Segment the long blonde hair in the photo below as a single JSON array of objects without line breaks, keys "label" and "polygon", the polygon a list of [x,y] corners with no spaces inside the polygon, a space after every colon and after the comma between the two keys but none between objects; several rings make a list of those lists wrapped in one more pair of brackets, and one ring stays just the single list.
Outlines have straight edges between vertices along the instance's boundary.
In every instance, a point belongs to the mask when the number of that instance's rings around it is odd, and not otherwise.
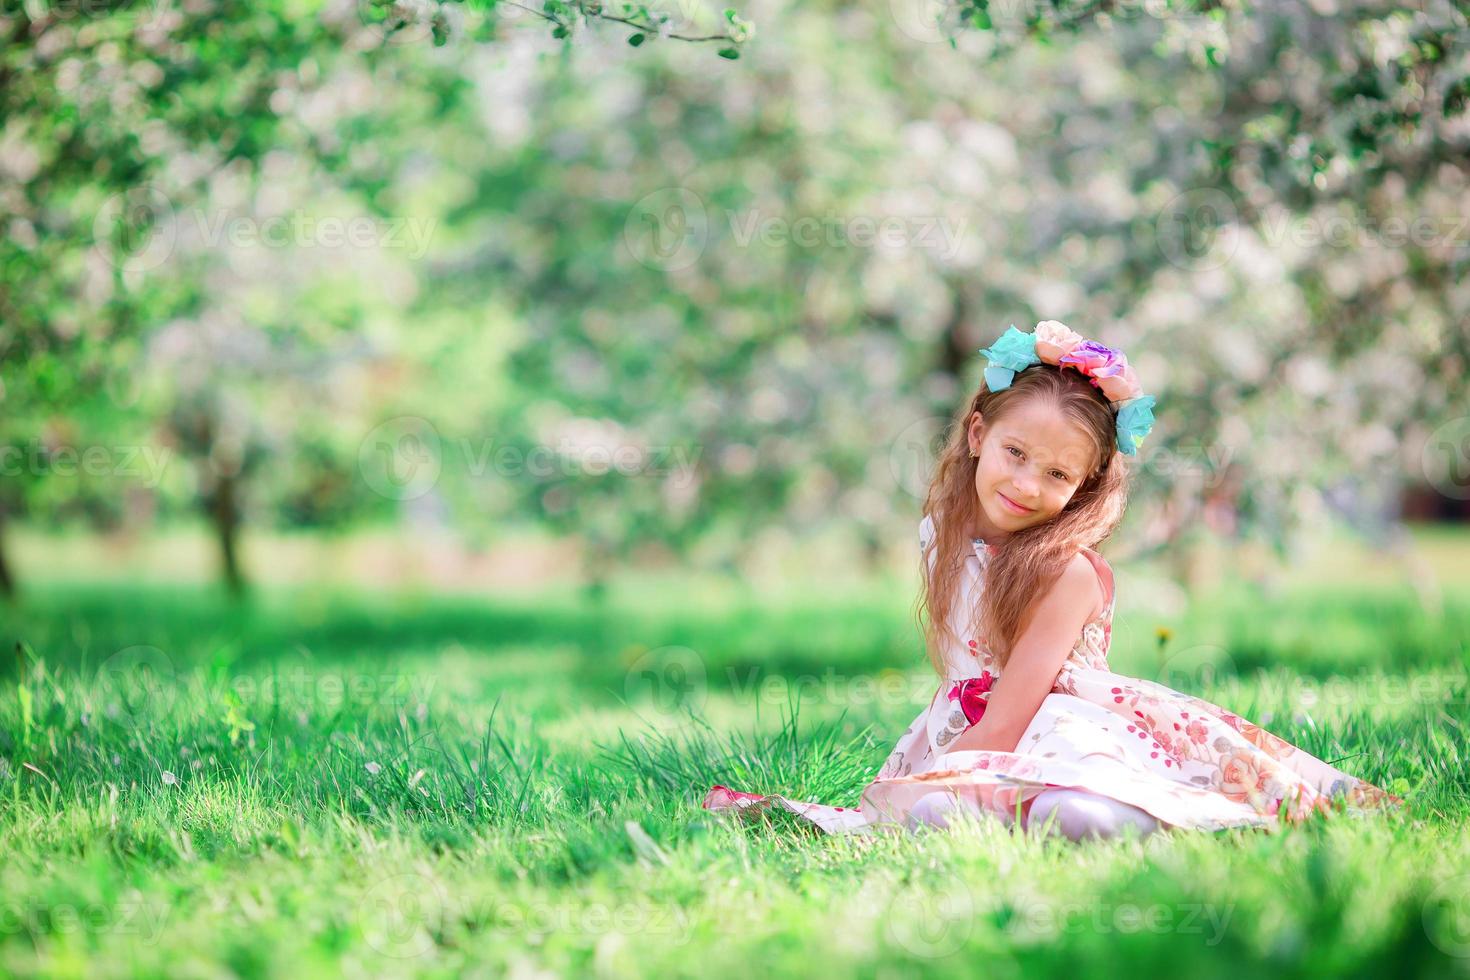
[{"label": "long blonde hair", "polygon": [[945,672],[940,631],[959,639],[950,622],[965,558],[973,549],[969,532],[979,507],[975,486],[978,459],[970,456],[967,434],[974,412],[979,412],[989,428],[1017,405],[1032,398],[1046,398],[1089,434],[1097,452],[1089,472],[1059,515],[1043,523],[1011,534],[990,553],[975,619],[988,647],[1003,669],[1038,597],[1057,580],[1070,561],[1082,548],[1094,548],[1114,532],[1127,506],[1128,471],[1117,448],[1114,411],[1105,396],[1080,373],[1041,363],[1017,373],[1009,387],[992,393],[983,381],[955,419],[926,494],[922,512],[931,518],[936,532],[921,556],[921,590],[916,609],[930,660],[942,677]]}]

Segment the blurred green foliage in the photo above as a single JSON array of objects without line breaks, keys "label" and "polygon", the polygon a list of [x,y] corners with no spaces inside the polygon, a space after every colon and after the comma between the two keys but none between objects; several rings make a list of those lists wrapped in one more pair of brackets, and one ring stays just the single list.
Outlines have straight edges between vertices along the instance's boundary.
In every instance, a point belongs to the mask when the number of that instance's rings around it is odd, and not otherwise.
[{"label": "blurred green foliage", "polygon": [[[1466,85],[1466,12],[1446,0],[1335,3],[1330,11],[1289,3],[775,4],[741,14],[715,8],[492,3],[22,4],[7,0],[0,17],[0,378],[0,543],[7,519],[142,527],[202,508],[216,525],[229,581],[244,582],[233,544],[242,524],[340,527],[371,520],[453,527],[474,541],[526,520],[583,540],[594,580],[647,552],[728,564],[769,528],[845,523],[875,551],[893,533],[909,534],[931,447],[978,372],[972,354],[1008,324],[1055,318],[1128,351],[1160,405],[1159,425],[1141,459],[1132,534],[1140,551],[1180,543],[1194,525],[1285,542],[1302,519],[1421,473],[1428,430],[1467,414]],[[715,44],[610,43],[618,36]]]}]

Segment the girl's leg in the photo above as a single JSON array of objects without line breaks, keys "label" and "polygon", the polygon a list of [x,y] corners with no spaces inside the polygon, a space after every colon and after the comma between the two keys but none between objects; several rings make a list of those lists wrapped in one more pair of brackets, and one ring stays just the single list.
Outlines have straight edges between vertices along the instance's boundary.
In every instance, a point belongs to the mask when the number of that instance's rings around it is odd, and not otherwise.
[{"label": "girl's leg", "polygon": [[1087,791],[1065,788],[1044,790],[1033,799],[1026,826],[1041,826],[1075,841],[1088,837],[1102,838],[1120,835],[1128,824],[1135,827],[1140,838],[1161,828],[1158,820],[1140,808]]},{"label": "girl's leg", "polygon": [[968,801],[960,800],[953,792],[938,791],[923,795],[910,809],[908,815],[908,827],[913,829],[922,824],[943,828],[947,828],[958,810],[974,814],[979,812],[978,808]]}]

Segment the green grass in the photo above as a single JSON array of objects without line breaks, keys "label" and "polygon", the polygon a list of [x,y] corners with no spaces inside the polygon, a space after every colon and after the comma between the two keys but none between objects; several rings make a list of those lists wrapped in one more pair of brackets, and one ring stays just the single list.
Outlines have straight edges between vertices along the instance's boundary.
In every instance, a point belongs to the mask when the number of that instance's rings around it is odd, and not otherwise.
[{"label": "green grass", "polygon": [[633,975],[840,974],[1277,976],[1470,974],[1470,834],[1466,834],[1470,596],[1450,594],[1442,612],[1425,613],[1409,590],[1295,589],[1268,602],[1238,590],[1205,598],[1166,622],[1119,613],[1113,661],[1117,671],[1163,680],[1226,705],[1342,768],[1407,795],[1403,811],[1361,819],[1320,819],[1280,832],[1183,833],[1082,845],[1032,839],[989,824],[872,839],[827,838],[780,816],[742,826],[698,809],[713,782],[850,806],[932,690],[903,593],[887,601],[731,600],[676,614],[666,595],[514,602],[268,592],[239,608],[202,589],[46,584],[3,614],[0,726],[0,974],[249,976],[322,974]]}]

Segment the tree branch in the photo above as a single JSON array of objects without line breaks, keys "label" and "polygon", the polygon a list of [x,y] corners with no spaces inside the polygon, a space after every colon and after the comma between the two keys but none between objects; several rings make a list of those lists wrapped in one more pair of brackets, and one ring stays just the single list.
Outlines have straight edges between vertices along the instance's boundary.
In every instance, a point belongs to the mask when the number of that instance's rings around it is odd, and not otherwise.
[{"label": "tree branch", "polygon": [[[662,34],[658,24],[649,21],[643,22],[605,12],[599,3],[574,3],[569,5],[587,19],[594,18],[631,27],[644,34],[695,43],[716,42],[740,43],[744,38],[729,32],[705,35],[693,35],[677,33]],[[501,4],[524,10],[565,29],[571,25],[556,16],[514,0],[500,0]]]}]

